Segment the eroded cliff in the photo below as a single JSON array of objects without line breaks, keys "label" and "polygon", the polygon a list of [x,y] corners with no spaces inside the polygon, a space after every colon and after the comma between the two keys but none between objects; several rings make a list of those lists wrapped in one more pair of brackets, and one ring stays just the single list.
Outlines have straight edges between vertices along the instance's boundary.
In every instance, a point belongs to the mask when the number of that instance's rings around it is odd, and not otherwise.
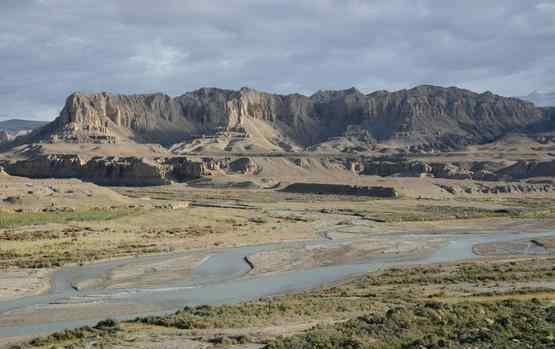
[{"label": "eroded cliff", "polygon": [[297,94],[277,95],[246,88],[236,91],[211,88],[204,88],[176,97],[158,94],[124,96],[107,93],[89,94],[74,93],[69,97],[59,117],[51,124],[34,134],[34,141],[113,143],[158,143],[166,145],[192,142],[207,138],[216,137],[212,143],[222,143],[218,136],[227,137],[221,150],[233,150],[233,143],[247,144],[241,149],[265,151],[317,148],[318,144],[335,139],[359,140],[358,146],[374,142],[393,143],[427,149],[448,149],[491,141],[509,132],[525,132],[537,125],[542,125],[549,117],[549,112],[516,98],[507,98],[488,93],[480,94],[453,87],[419,86],[411,89],[393,92],[379,91],[366,95],[353,88],[340,91],[320,91],[309,97]]}]

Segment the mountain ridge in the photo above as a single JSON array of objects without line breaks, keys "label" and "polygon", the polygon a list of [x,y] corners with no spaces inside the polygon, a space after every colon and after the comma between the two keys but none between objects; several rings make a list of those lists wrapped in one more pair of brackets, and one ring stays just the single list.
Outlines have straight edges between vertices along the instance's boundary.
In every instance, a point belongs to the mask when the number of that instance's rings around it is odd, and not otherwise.
[{"label": "mountain ridge", "polygon": [[69,96],[58,118],[32,135],[27,141],[86,143],[157,143],[169,146],[184,142],[201,144],[200,149],[220,146],[223,150],[237,148],[241,150],[272,151],[313,148],[332,139],[343,138],[361,143],[391,143],[428,148],[454,148],[491,141],[509,132],[524,132],[532,126],[546,121],[546,112],[530,103],[516,98],[499,96],[489,92],[479,93],[455,87],[441,87],[430,85],[422,85],[396,91],[376,91],[366,95],[354,87],[343,90],[320,90],[309,96],[296,93],[286,95],[269,93],[246,87],[236,90],[213,88],[200,88],[175,97],[160,93],[123,95],[106,92],[84,94],[76,91]]},{"label": "mountain ridge", "polygon": [[25,135],[29,133],[33,130],[41,127],[47,124],[48,122],[39,121],[15,118],[5,120],[0,121],[0,143],[5,142],[9,142],[17,137]]}]

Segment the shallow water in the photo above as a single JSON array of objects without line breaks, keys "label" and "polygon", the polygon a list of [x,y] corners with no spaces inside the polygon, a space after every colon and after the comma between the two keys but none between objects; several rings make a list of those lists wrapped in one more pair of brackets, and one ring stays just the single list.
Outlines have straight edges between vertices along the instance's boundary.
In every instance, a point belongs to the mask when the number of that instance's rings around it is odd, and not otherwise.
[{"label": "shallow water", "polygon": [[[158,288],[140,289],[109,289],[77,290],[71,286],[76,282],[93,278],[100,278],[115,268],[121,267],[130,261],[158,262],[196,252],[184,252],[165,255],[149,256],[96,263],[83,266],[72,266],[63,268],[53,275],[51,290],[46,295],[26,297],[11,302],[0,302],[0,323],[10,318],[10,312],[23,309],[31,310],[28,315],[29,323],[17,325],[0,325],[0,337],[26,335],[52,332],[63,329],[93,324],[107,317],[126,319],[145,315],[169,313],[190,305],[232,303],[282,293],[314,288],[358,274],[395,266],[438,263],[478,258],[472,251],[472,245],[485,243],[532,239],[555,235],[554,231],[538,233],[527,233],[505,232],[477,234],[441,234],[448,242],[427,256],[415,257],[373,257],[366,260],[344,265],[338,265],[295,271],[249,276],[250,265],[246,263],[244,257],[260,251],[266,251],[287,246],[331,245],[352,242],[347,240],[294,242],[230,248],[207,251],[210,257],[194,270],[191,279],[162,284]],[[98,304],[98,309],[107,309],[100,315],[92,316],[85,311],[76,308],[48,309],[49,314],[56,315],[58,321],[46,321],[32,323],[34,311],[40,312],[41,308],[49,304],[66,304],[70,302],[78,302]],[[110,309],[122,304],[130,306],[131,311],[120,312]],[[415,235],[400,234],[389,237],[399,239],[415,238]],[[419,234],[418,239],[438,238],[438,234],[430,235]],[[73,320],[64,320],[64,314],[72,316]]]}]

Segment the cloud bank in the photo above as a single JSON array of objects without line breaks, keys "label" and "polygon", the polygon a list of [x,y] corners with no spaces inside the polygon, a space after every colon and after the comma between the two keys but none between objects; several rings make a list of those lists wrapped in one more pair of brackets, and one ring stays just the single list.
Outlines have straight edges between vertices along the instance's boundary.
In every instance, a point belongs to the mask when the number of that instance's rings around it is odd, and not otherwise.
[{"label": "cloud bank", "polygon": [[366,92],[381,89],[395,90],[421,84],[454,85],[479,91],[490,90],[503,95],[524,95],[533,90],[555,91],[555,2],[548,0],[475,0],[455,1],[433,0],[212,0],[208,1],[164,0],[157,2],[142,0],[93,1],[89,0],[3,0],[0,5],[0,118],[17,117],[51,119],[57,116],[66,96],[74,91],[109,91],[117,93],[140,93],[158,91],[174,95],[205,86],[237,89],[246,86],[277,93],[312,93],[319,89],[340,89],[354,86]]}]

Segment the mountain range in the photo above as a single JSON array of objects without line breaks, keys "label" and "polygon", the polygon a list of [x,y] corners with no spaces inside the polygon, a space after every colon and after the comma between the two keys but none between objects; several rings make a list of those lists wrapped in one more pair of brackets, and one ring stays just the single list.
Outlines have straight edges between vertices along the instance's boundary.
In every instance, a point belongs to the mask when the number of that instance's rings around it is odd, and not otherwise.
[{"label": "mountain range", "polygon": [[47,122],[43,121],[28,120],[20,119],[7,119],[9,120],[0,121],[0,142],[12,140],[16,137],[30,133],[33,130],[41,127],[47,124]]},{"label": "mountain range", "polygon": [[74,93],[69,96],[58,118],[33,133],[21,142],[117,143],[157,143],[192,152],[215,151],[247,151],[260,152],[310,150],[340,150],[368,147],[377,143],[428,149],[456,149],[468,144],[479,144],[492,141],[506,134],[545,130],[546,125],[551,125],[552,109],[538,108],[533,103],[516,98],[502,97],[489,92],[477,93],[460,88],[423,85],[394,92],[382,91],[365,94],[354,88],[336,91],[319,91],[311,96],[296,94],[282,95],[266,93],[249,88],[230,90],[215,88],[202,88],[174,98],[164,94],[121,95],[104,92],[90,94]]}]

